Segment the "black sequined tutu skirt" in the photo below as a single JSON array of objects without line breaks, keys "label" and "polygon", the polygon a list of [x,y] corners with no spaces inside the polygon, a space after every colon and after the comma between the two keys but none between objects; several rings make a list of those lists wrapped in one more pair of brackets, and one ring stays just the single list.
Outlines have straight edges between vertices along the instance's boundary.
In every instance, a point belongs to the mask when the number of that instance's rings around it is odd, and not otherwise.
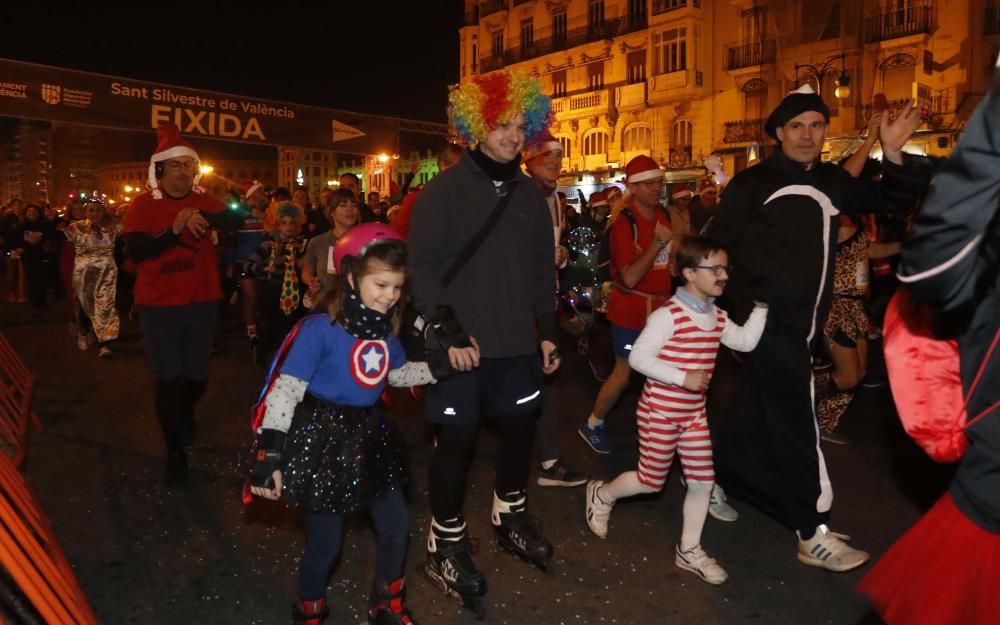
[{"label": "black sequined tutu skirt", "polygon": [[283,484],[282,497],[309,512],[320,513],[344,513],[366,508],[373,499],[385,491],[404,488],[405,479],[400,436],[383,410],[377,407],[363,408],[333,404],[307,394],[297,407],[286,440],[282,470]]}]

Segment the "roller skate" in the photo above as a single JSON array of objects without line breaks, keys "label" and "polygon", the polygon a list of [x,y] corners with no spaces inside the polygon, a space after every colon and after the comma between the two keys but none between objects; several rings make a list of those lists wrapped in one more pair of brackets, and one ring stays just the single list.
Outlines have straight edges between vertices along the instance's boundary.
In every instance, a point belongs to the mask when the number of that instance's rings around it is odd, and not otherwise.
[{"label": "roller skate", "polygon": [[326,619],[329,613],[325,598],[313,600],[304,600],[300,599],[292,606],[293,610],[292,615],[293,621],[293,625],[321,625]]},{"label": "roller skate", "polygon": [[420,568],[420,572],[437,588],[456,599],[473,612],[478,620],[485,619],[485,607],[483,597],[487,590],[487,581],[472,561],[469,541],[464,521],[460,516],[440,524],[434,518],[428,537],[428,562]]},{"label": "roller skate", "polygon": [[368,618],[370,625],[420,625],[412,617],[409,611],[404,605],[405,595],[404,580],[401,578],[391,582],[374,582],[369,599]]},{"label": "roller skate", "polygon": [[524,490],[506,494],[503,499],[495,493],[492,511],[492,519],[498,547],[502,550],[517,556],[546,572],[550,570],[553,551],[552,545],[542,534],[542,522],[526,513],[526,496]]}]

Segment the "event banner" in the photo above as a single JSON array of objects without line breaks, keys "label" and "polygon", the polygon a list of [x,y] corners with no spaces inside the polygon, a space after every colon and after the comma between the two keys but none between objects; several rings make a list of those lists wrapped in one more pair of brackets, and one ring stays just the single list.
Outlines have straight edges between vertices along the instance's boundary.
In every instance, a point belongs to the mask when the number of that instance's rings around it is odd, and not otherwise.
[{"label": "event banner", "polygon": [[0,116],[44,120],[120,129],[150,131],[165,123],[175,123],[183,134],[250,143],[336,150],[343,153],[372,154],[395,151],[399,145],[400,126],[405,120],[168,85],[46,66],[0,58]]}]

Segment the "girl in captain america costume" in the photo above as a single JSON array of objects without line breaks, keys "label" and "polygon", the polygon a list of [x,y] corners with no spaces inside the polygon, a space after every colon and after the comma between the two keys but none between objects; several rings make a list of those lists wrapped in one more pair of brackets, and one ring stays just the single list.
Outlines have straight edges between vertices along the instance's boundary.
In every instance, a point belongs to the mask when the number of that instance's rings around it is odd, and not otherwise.
[{"label": "girl in captain america costume", "polygon": [[408,363],[397,336],[402,314],[399,303],[405,280],[406,250],[401,237],[389,227],[373,222],[352,228],[336,242],[335,260],[338,276],[336,285],[316,307],[327,312],[307,317],[292,330],[279,350],[254,413],[254,430],[257,434],[256,463],[251,474],[249,494],[273,500],[283,497],[303,508],[307,546],[300,565],[297,603],[292,607],[295,625],[320,625],[328,614],[325,598],[327,577],[340,548],[344,514],[367,507],[372,517],[377,536],[375,578],[369,602],[369,619],[378,625],[395,625],[415,623],[403,603],[403,569],[409,527],[398,438],[386,414],[376,405],[387,381],[397,387],[435,382],[427,363]]}]

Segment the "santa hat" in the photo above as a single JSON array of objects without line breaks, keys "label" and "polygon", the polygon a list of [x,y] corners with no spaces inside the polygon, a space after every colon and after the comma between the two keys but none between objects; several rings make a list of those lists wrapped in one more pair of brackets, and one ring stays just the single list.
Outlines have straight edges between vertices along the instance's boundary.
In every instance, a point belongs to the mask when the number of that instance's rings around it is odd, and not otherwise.
[{"label": "santa hat", "polygon": [[830,117],[830,112],[828,107],[808,83],[790,92],[786,96],[770,115],[766,121],[764,128],[768,135],[777,140],[776,128],[783,126],[792,119],[805,112],[814,111],[823,115],[828,124]]},{"label": "santa hat", "polygon": [[[192,157],[196,162],[200,160],[197,153],[193,147],[181,137],[178,127],[173,124],[167,124],[157,127],[157,145],[151,158],[148,173],[148,182],[154,198],[162,200],[162,194],[158,187],[158,181],[156,177],[155,168],[156,163],[184,156]],[[195,191],[203,192],[197,185],[201,177],[200,170],[194,177]]]},{"label": "santa hat", "polygon": [[644,155],[639,155],[629,161],[625,168],[626,178],[626,183],[629,184],[663,177],[664,172],[659,166],[657,162],[648,156]]},{"label": "santa hat", "polygon": [[609,204],[607,191],[601,190],[602,191],[597,191],[591,194],[588,201],[588,206],[592,208],[599,206],[605,205]]},{"label": "santa hat", "polygon": [[243,198],[249,199],[255,192],[264,188],[264,184],[256,180],[252,180],[243,183]]},{"label": "santa hat", "polygon": [[522,161],[526,162],[539,156],[558,150],[562,151],[563,147],[560,141],[554,137],[551,133],[546,132],[538,144],[528,148],[527,146],[522,153]]},{"label": "santa hat", "polygon": [[702,194],[709,190],[717,192],[716,186],[712,180],[708,178],[704,178],[701,182],[699,189],[699,194]]},{"label": "santa hat", "polygon": [[687,185],[683,183],[674,183],[670,188],[672,199],[691,198],[694,194]]}]

